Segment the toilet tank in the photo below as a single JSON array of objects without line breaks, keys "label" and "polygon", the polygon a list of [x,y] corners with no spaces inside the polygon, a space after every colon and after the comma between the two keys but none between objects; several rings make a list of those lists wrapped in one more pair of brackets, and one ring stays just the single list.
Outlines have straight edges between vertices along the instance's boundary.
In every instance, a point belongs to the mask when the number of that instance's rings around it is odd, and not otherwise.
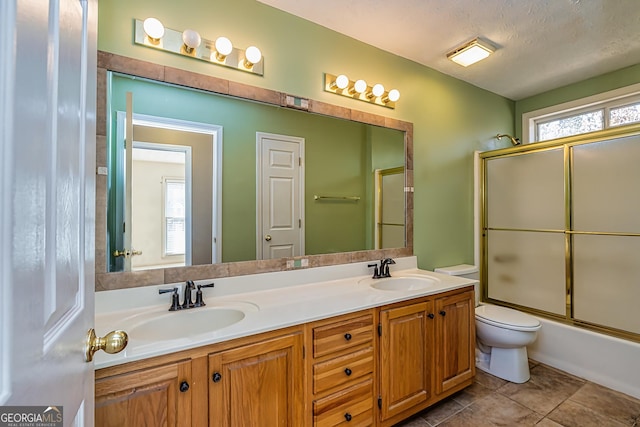
[{"label": "toilet tank", "polygon": [[455,276],[464,277],[462,278],[472,279],[478,281],[474,284],[475,298],[475,305],[478,306],[480,298],[479,279],[479,271],[478,267],[474,265],[464,264],[435,268],[433,272]]}]

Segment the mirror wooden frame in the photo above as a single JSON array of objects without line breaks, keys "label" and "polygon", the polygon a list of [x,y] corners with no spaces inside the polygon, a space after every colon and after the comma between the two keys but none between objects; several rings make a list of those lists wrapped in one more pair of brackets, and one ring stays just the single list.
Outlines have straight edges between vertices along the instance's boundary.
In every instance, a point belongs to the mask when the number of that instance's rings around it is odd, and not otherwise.
[{"label": "mirror wooden frame", "polygon": [[[413,191],[405,191],[405,247],[388,249],[357,251],[266,260],[247,261],[114,273],[107,272],[106,252],[107,230],[107,175],[100,172],[107,169],[107,76],[110,71],[131,75],[167,83],[287,108],[287,94],[171,67],[130,58],[98,50],[97,81],[96,153],[96,212],[95,263],[96,291],[119,289],[204,279],[211,279],[268,272],[290,270],[287,266],[287,260],[308,259],[308,268],[376,260],[389,257],[413,256]],[[405,187],[413,189],[413,123],[403,121],[309,99],[307,111],[316,114],[404,131],[405,153]]]}]

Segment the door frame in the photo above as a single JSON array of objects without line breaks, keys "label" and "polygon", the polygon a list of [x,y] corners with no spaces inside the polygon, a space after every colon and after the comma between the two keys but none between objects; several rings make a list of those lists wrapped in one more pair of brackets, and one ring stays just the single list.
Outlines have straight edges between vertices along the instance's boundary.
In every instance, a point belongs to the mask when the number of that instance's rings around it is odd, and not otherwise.
[{"label": "door frame", "polygon": [[[192,259],[192,186],[192,148],[188,146],[164,144],[136,141],[134,140],[132,146],[134,148],[173,152],[176,153],[183,153],[185,157],[185,248],[185,265],[191,265]],[[164,227],[164,217],[163,220],[163,230],[162,243],[164,251],[166,227]],[[166,194],[163,191],[163,202]],[[212,251],[212,259],[215,253]]]},{"label": "door frame", "polygon": [[[212,223],[213,236],[212,241],[212,263],[222,263],[222,171],[223,127],[219,125],[170,118],[137,113],[133,113],[133,124],[143,126],[206,134],[211,135],[213,147],[213,156],[212,163],[214,170],[212,177],[212,186],[213,190]],[[118,110],[117,115],[116,142],[124,141],[124,134],[126,113]],[[107,265],[110,265],[109,260],[111,254],[107,250]],[[117,165],[109,165],[109,170],[115,170]],[[121,150],[117,150],[116,156],[121,156]],[[121,165],[121,159],[115,158],[116,162]],[[190,235],[186,241],[191,242]],[[107,236],[109,241],[109,232]]]},{"label": "door frame", "polygon": [[256,260],[262,260],[264,255],[262,247],[263,229],[263,222],[262,211],[264,183],[262,181],[262,157],[263,139],[278,139],[293,143],[298,144],[299,148],[299,172],[298,176],[299,182],[299,190],[298,199],[300,214],[299,241],[301,255],[305,253],[305,185],[305,169],[304,171],[305,159],[305,138],[293,136],[263,132],[256,132]]}]

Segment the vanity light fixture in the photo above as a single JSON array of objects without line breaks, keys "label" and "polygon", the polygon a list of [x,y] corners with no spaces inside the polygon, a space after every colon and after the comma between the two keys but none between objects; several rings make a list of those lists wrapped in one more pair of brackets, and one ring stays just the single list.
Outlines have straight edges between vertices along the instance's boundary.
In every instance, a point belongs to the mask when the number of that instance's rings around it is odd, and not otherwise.
[{"label": "vanity light fixture", "polygon": [[371,98],[375,97],[379,97],[383,95],[385,91],[385,89],[383,85],[378,83],[373,86],[370,92],[367,93],[367,97]]},{"label": "vanity light fixture", "polygon": [[215,47],[215,52],[211,54],[211,60],[214,60],[214,57],[217,61],[221,62],[225,61],[226,57],[233,52],[233,46],[231,42],[228,38],[222,36],[217,38],[214,45]]},{"label": "vanity light fixture", "polygon": [[346,75],[342,74],[336,77],[335,81],[331,83],[331,87],[334,89],[338,89],[342,90],[346,89],[349,85],[350,82],[349,79]]},{"label": "vanity light fixture", "polygon": [[390,102],[394,102],[398,101],[400,96],[400,92],[396,89],[393,89],[388,92],[387,96],[383,97],[382,101],[386,103]]},{"label": "vanity light fixture", "polygon": [[246,50],[234,47],[230,40],[226,37],[219,37],[213,41],[202,38],[198,31],[191,29],[180,31],[167,28],[156,18],[148,18],[143,21],[135,19],[134,39],[135,43],[143,46],[197,59],[211,63],[263,76],[264,67],[264,59],[259,48],[250,45]]},{"label": "vanity light fixture", "polygon": [[387,92],[383,84],[377,83],[370,87],[365,80],[361,79],[352,82],[345,74],[336,75],[325,73],[325,91],[370,103],[391,108],[395,108],[396,103],[400,97],[400,92],[396,89],[392,89]]},{"label": "vanity light fixture", "polygon": [[184,44],[183,47],[187,54],[193,54],[197,48],[201,45],[202,40],[200,35],[197,31],[190,29],[185,29],[182,34],[182,39]]},{"label": "vanity light fixture", "polygon": [[363,94],[367,90],[368,86],[365,80],[360,79],[355,82],[353,86],[353,91],[350,93],[354,94],[356,93],[359,94]]},{"label": "vanity light fixture", "polygon": [[152,17],[148,17],[143,23],[143,28],[149,42],[154,45],[159,45],[160,41],[164,35],[165,29],[162,23],[157,19]]},{"label": "vanity light fixture", "polygon": [[479,38],[476,38],[455,49],[447,54],[447,58],[465,67],[466,67],[486,58],[495,51],[495,47]]},{"label": "vanity light fixture", "polygon": [[245,58],[243,62],[243,66],[248,69],[252,68],[252,67],[262,59],[262,55],[261,50],[254,46],[251,46],[246,49],[245,54]]}]

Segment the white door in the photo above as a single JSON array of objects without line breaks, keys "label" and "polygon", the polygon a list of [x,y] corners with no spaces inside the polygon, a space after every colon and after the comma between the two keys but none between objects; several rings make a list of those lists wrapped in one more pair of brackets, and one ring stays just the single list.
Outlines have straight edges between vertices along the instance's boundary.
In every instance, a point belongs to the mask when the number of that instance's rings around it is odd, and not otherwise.
[{"label": "white door", "polygon": [[304,175],[303,166],[304,138],[262,133],[258,132],[257,137],[257,248],[257,259],[273,259],[287,257],[299,256],[304,254]]},{"label": "white door", "polygon": [[91,425],[93,421],[93,364],[84,362],[83,347],[87,330],[93,324],[94,272],[96,57],[97,0],[3,0],[0,4],[0,136],[0,200],[0,240],[3,246],[0,262],[0,412],[8,406],[37,405],[49,408],[49,415],[62,408],[65,425]]}]

